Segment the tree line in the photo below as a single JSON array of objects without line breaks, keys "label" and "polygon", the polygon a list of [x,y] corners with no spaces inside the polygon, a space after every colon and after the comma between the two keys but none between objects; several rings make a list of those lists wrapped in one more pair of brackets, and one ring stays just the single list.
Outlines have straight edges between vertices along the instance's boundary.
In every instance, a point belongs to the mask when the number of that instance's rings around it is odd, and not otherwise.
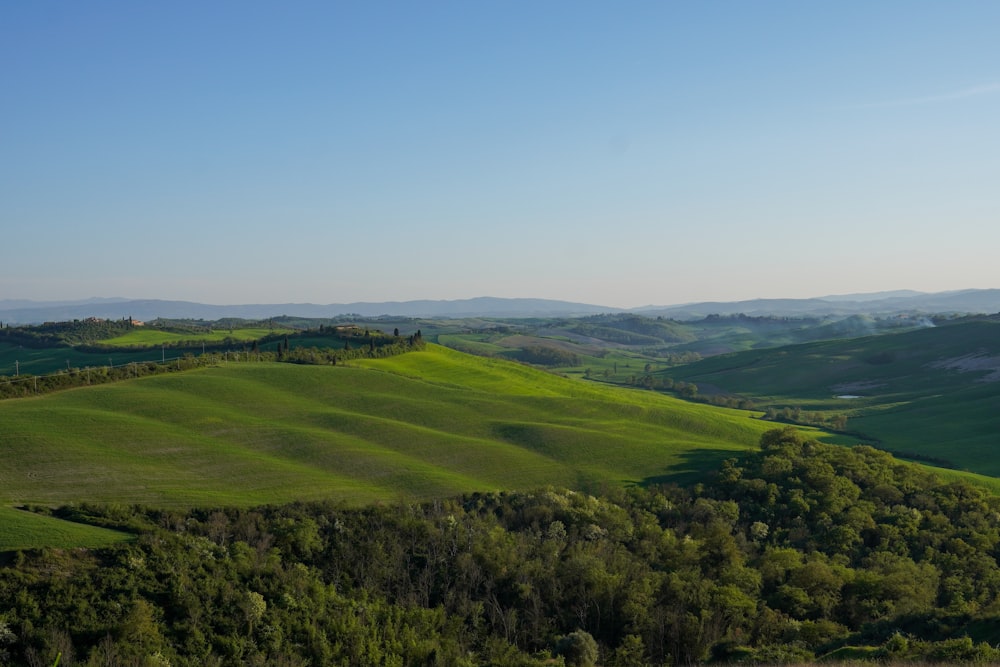
[{"label": "tree line", "polygon": [[75,345],[88,343],[97,340],[116,337],[134,329],[134,322],[131,317],[115,320],[109,320],[94,318],[61,322],[48,322],[39,325],[11,327],[9,323],[5,325],[0,325],[0,341],[12,343],[31,348],[44,348],[60,345]]},{"label": "tree line", "polygon": [[128,362],[124,364],[78,368],[69,367],[52,374],[36,375],[0,376],[0,399],[23,397],[78,387],[95,385],[166,373],[187,371],[195,368],[231,362],[282,362],[302,364],[333,365],[363,358],[384,358],[424,348],[424,342],[419,330],[410,336],[388,335],[381,332],[367,332],[362,336],[346,336],[339,339],[340,347],[292,346],[292,335],[273,338],[277,343],[272,350],[262,349],[258,341],[248,344],[244,343],[241,350],[218,350],[211,347],[203,354],[186,353],[180,357],[159,361]]}]

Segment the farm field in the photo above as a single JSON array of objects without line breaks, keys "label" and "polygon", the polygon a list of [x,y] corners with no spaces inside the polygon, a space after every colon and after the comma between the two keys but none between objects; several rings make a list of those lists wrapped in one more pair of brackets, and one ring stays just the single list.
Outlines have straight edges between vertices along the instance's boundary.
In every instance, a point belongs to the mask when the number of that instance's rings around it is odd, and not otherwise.
[{"label": "farm field", "polygon": [[160,347],[139,350],[117,350],[97,352],[82,351],[70,346],[63,345],[40,348],[31,348],[0,341],[0,375],[12,377],[17,373],[21,375],[43,375],[65,370],[69,367],[76,368],[98,367],[112,365],[118,366],[134,362],[159,361],[165,356],[173,358],[182,354],[186,351],[174,349],[163,352]]},{"label": "farm field", "polygon": [[718,356],[669,370],[671,377],[698,384],[704,390],[750,396],[760,409],[796,407],[806,411],[838,411],[848,415],[847,431],[862,434],[888,450],[944,461],[958,468],[996,476],[1000,474],[1000,459],[996,449],[1000,418],[1000,322],[977,321],[894,334],[837,341],[827,341]]},{"label": "farm field", "polygon": [[101,345],[115,347],[132,347],[186,344],[196,345],[205,343],[209,345],[223,343],[227,341],[252,341],[273,334],[276,330],[268,328],[214,328],[209,331],[179,331],[149,327],[138,327],[123,335],[100,341]]},{"label": "farm field", "polygon": [[314,498],[338,498],[353,504],[441,496],[473,490],[532,488],[553,484],[574,487],[631,484],[704,473],[734,452],[755,446],[762,432],[773,426],[746,413],[689,404],[657,394],[588,384],[511,363],[466,355],[433,345],[425,351],[338,367],[256,363],[233,364],[0,403],[9,465],[0,474],[4,505],[84,502],[141,503],[159,506],[250,505]]}]

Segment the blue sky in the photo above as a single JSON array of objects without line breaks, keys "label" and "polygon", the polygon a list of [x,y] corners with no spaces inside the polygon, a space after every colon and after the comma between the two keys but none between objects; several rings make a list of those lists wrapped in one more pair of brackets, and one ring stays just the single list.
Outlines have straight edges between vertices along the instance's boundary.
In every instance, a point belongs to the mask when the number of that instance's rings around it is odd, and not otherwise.
[{"label": "blue sky", "polygon": [[114,296],[193,300],[211,303],[376,301],[490,296],[555,298],[619,307],[764,297],[799,297],[899,289],[931,291],[1000,286],[996,255],[1000,240],[1000,6],[998,2],[582,2],[39,2],[0,4],[0,297],[48,300]]}]

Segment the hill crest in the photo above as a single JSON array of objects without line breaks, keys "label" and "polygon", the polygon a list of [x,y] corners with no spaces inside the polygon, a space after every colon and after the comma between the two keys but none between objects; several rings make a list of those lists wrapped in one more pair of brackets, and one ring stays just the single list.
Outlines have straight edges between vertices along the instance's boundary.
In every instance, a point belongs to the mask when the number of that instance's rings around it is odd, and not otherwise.
[{"label": "hill crest", "polygon": [[927,293],[905,290],[808,298],[768,298],[723,302],[701,302],[673,305],[626,308],[540,298],[506,298],[485,296],[465,299],[334,303],[327,304],[293,303],[218,305],[176,300],[108,298],[45,302],[16,299],[0,300],[0,321],[12,324],[32,324],[96,317],[108,319],[134,318],[140,320],[161,318],[218,320],[226,318],[263,319],[284,315],[308,318],[327,318],[346,315],[355,315],[372,318],[384,316],[445,319],[475,317],[499,318],[576,317],[606,313],[625,312],[676,319],[700,319],[710,315],[745,315],[790,317],[864,314],[933,313],[986,314],[1000,312],[1000,289],[969,289],[936,293]]}]

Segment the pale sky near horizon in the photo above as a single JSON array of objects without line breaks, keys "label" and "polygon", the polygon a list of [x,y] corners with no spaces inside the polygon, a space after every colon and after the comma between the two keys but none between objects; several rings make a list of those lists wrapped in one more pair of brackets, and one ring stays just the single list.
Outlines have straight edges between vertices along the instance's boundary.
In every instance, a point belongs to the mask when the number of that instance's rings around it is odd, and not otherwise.
[{"label": "pale sky near horizon", "polygon": [[715,1],[705,2],[153,2],[43,0],[0,3],[0,299],[58,300],[93,297],[180,299],[210,303],[349,302],[498,296],[562,299],[617,307],[913,289],[927,292],[1000,286],[1000,40],[1000,2],[895,0],[838,2]]}]

